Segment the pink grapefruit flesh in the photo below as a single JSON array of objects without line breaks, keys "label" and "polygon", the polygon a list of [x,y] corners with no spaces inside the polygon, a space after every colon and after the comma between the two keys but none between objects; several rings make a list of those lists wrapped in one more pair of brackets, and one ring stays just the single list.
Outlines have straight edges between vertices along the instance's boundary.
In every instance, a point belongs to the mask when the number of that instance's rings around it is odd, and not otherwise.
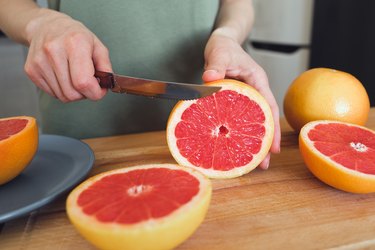
[{"label": "pink grapefruit flesh", "polygon": [[209,177],[216,178],[227,178],[239,176],[252,170],[262,161],[268,152],[272,142],[273,134],[273,121],[270,109],[267,102],[255,89],[248,85],[234,80],[222,80],[211,85],[221,86],[222,90],[206,97],[191,101],[182,101],[177,104],[171,114],[168,123],[167,132],[168,146],[173,156],[180,165],[197,168]]},{"label": "pink grapefruit flesh", "polygon": [[8,138],[13,135],[18,133],[25,128],[28,122],[28,120],[19,118],[21,119],[0,120],[0,140],[3,140]]},{"label": "pink grapefruit flesh", "polygon": [[98,221],[105,222],[115,222],[121,224],[129,224],[138,223],[152,219],[157,219],[166,216],[191,200],[199,191],[199,183],[195,177],[184,171],[164,168],[152,168],[150,169],[134,170],[124,173],[115,174],[104,177],[81,193],[78,199],[78,204],[87,215],[95,216]]},{"label": "pink grapefruit flesh", "polygon": [[331,159],[345,167],[362,173],[375,175],[375,134],[370,131],[359,128],[354,126],[350,126],[346,124],[334,123],[330,124],[319,124],[313,129],[309,131],[308,136],[313,143],[317,150]]}]

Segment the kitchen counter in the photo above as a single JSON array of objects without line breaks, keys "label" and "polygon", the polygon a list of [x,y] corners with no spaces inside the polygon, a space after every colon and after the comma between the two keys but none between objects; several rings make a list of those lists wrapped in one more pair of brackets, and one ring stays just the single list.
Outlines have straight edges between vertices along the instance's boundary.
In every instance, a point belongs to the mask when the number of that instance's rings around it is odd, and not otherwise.
[{"label": "kitchen counter", "polygon": [[[256,169],[242,177],[226,180],[213,180],[213,194],[211,203],[205,220],[195,233],[176,249],[306,249],[346,248],[362,249],[375,248],[375,194],[352,194],[337,190],[321,182],[310,173],[304,164],[298,149],[298,136],[282,119],[282,150],[280,154],[272,156],[270,167],[267,171]],[[58,249],[81,250],[94,248],[81,237],[69,222],[65,210],[65,195],[28,216],[10,221],[3,225],[0,235],[0,249]],[[167,147],[164,131],[83,140],[94,150],[96,160],[90,176],[108,170],[141,164],[164,163],[175,163]],[[367,127],[375,130],[375,109],[372,107]]]}]

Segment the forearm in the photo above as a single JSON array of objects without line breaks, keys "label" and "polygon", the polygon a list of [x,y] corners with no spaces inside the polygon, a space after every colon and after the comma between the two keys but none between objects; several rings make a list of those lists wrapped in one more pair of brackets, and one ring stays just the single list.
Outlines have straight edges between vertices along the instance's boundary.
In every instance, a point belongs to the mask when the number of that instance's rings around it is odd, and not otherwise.
[{"label": "forearm", "polygon": [[39,14],[42,10],[34,1],[30,0],[0,0],[0,28],[7,36],[16,41],[24,44],[28,45],[27,33],[26,29],[29,22]]},{"label": "forearm", "polygon": [[221,0],[220,10],[218,14],[213,34],[223,35],[231,38],[241,44],[243,43],[248,36],[252,27],[254,19],[254,13],[252,4],[252,0]]}]

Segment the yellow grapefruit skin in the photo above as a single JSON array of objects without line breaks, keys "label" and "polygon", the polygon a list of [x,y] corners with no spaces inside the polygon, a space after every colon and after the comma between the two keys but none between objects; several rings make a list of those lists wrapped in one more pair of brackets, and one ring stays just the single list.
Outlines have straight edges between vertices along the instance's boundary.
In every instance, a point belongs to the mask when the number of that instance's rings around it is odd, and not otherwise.
[{"label": "yellow grapefruit skin", "polygon": [[[251,86],[240,81],[229,79],[224,79],[204,84],[210,86],[220,86],[221,90],[215,93],[211,96],[195,100],[181,101],[176,104],[169,117],[167,127],[167,141],[169,149],[173,157],[179,165],[196,169],[210,178],[225,179],[237,177],[241,176],[255,169],[268,153],[272,143],[274,132],[274,121],[270,107],[262,95],[255,89]],[[188,142],[185,147],[179,146],[179,143],[187,138],[179,138],[176,134],[181,121],[192,124],[190,127],[199,127],[200,120],[188,121],[183,119],[184,115],[193,106],[202,101],[213,96],[216,100],[216,104],[197,104],[208,107],[217,106],[214,110],[202,110],[196,113],[206,114],[207,118],[214,120],[215,125],[207,129],[197,130],[197,134],[191,133],[192,143]],[[182,151],[188,148],[198,151],[209,148],[209,152],[196,153],[198,159],[208,155],[212,155],[211,166],[203,166],[198,163],[192,162]],[[224,112],[232,117],[229,119],[220,119],[221,114],[219,100],[224,102],[233,103],[233,107]],[[262,114],[263,118],[258,121],[252,121],[253,109],[246,109],[252,105],[257,106],[257,112]],[[215,159],[221,158],[230,160],[236,167],[228,167],[227,162],[215,163]],[[252,159],[249,161],[241,161],[241,157],[251,154]],[[252,151],[251,146],[256,144],[260,145],[258,151]],[[232,92],[232,95],[218,97],[222,92]],[[244,105],[242,101],[238,101],[238,99],[248,99],[250,104]],[[203,145],[206,141],[211,140],[214,142],[209,145]],[[227,148],[222,150],[223,154],[217,154],[219,148]],[[195,144],[193,140],[199,140],[200,145]],[[258,141],[256,142],[252,141],[255,137]],[[261,131],[258,134],[252,131]],[[240,106],[240,110],[236,109]],[[189,131],[188,127],[185,131]]]},{"label": "yellow grapefruit skin", "polygon": [[[367,130],[372,133],[374,132],[362,126],[342,122],[322,120],[308,122],[301,130],[299,137],[299,149],[306,165],[311,172],[315,176],[323,182],[337,189],[348,192],[355,193],[370,193],[375,192],[375,175],[362,173],[345,167],[331,159],[317,150],[312,142],[307,135],[311,129],[318,124],[333,123],[346,124],[350,126],[358,127],[364,130]],[[350,155],[350,152],[346,152],[347,155]]]},{"label": "yellow grapefruit skin", "polygon": [[[130,167],[106,172],[90,178],[74,189],[70,194],[67,200],[67,213],[70,220],[83,237],[100,249],[127,249],[135,250],[140,249],[145,250],[172,249],[183,242],[195,232],[204,219],[208,209],[211,197],[212,189],[210,181],[199,172],[172,164],[153,164]],[[199,193],[188,203],[180,207],[167,216],[160,218],[147,220],[142,222],[133,224],[107,223],[100,222],[93,216],[89,216],[82,212],[81,207],[77,203],[78,196],[87,188],[98,180],[104,177],[112,174],[121,173],[137,169],[146,169],[148,168],[165,168],[183,170],[191,174],[199,180]],[[180,185],[176,182],[175,185]]]},{"label": "yellow grapefruit skin", "polygon": [[[15,117],[4,118],[0,119],[0,185],[8,182],[20,174],[31,161],[36,153],[38,145],[38,127],[35,118],[27,116],[19,116]],[[18,132],[14,131],[19,122],[23,122],[27,124]]]},{"label": "yellow grapefruit skin", "polygon": [[289,87],[284,98],[284,115],[288,122],[294,130],[299,132],[302,127],[308,122],[316,120],[334,120],[353,123],[364,126],[367,120],[370,107],[369,98],[365,89],[359,80],[352,75],[342,71],[326,68],[314,68],[304,72],[295,79]]}]

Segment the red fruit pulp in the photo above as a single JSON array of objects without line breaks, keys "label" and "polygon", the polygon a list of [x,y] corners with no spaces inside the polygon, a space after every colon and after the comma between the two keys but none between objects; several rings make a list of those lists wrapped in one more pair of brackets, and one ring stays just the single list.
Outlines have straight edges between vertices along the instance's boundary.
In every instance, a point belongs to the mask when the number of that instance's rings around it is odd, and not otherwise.
[{"label": "red fruit pulp", "polygon": [[318,151],[327,156],[336,162],[347,168],[367,174],[375,174],[375,134],[372,132],[358,127],[335,123],[330,123],[328,124],[319,124],[313,129],[309,131],[308,136]]},{"label": "red fruit pulp", "polygon": [[132,170],[128,172],[114,174],[106,176],[93,184],[81,193],[78,199],[78,205],[83,208],[84,213],[94,216],[101,222],[114,222],[122,224],[130,224],[137,223],[151,219],[157,219],[168,215],[190,201],[199,191],[199,181],[192,175],[185,171],[160,168],[149,168],[143,169]]},{"label": "red fruit pulp", "polygon": [[0,121],[0,140],[3,140],[8,138],[13,135],[18,133],[25,128],[28,122],[26,119],[11,119],[9,120],[4,120]]},{"label": "red fruit pulp", "polygon": [[265,133],[265,116],[263,111],[257,103],[246,96],[231,90],[224,90],[207,97],[200,99],[185,110],[181,117],[181,121],[177,125],[175,131],[175,135],[180,153],[190,162],[194,165],[207,169],[211,168],[224,171],[243,166],[251,162],[254,154],[256,154],[260,151]]}]

